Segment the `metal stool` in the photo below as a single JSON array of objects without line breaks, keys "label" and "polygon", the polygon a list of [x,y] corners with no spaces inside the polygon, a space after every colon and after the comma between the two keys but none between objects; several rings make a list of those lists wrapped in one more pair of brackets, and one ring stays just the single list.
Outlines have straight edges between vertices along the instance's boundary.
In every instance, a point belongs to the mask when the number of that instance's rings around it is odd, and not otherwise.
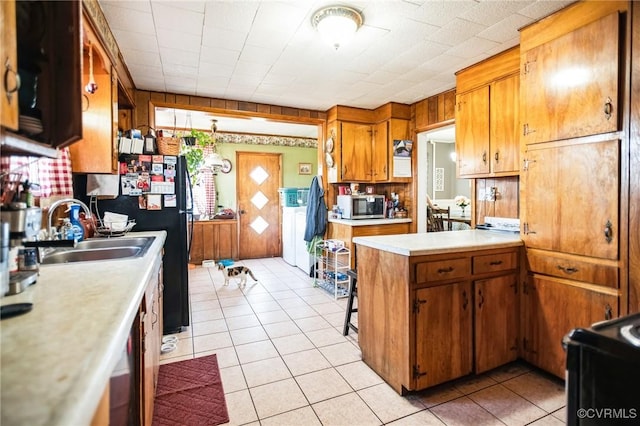
[{"label": "metal stool", "polygon": [[358,332],[358,328],[350,322],[351,318],[351,314],[358,311],[358,309],[353,307],[354,297],[357,297],[357,271],[353,269],[350,269],[346,272],[350,279],[348,300],[347,305],[343,333],[344,336],[347,336],[350,328],[357,333]]}]

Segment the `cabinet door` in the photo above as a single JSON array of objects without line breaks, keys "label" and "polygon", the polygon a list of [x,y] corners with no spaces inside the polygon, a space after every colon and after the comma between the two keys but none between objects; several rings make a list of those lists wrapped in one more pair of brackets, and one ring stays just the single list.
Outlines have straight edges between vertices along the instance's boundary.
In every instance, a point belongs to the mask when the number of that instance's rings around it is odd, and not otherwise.
[{"label": "cabinet door", "polygon": [[618,258],[620,165],[619,158],[619,140],[603,142],[561,146],[539,149],[534,145],[529,147],[525,155],[525,169],[522,175],[524,187],[524,232],[523,239],[528,247],[615,260]]},{"label": "cabinet door", "polygon": [[374,126],[374,134],[372,154],[372,181],[376,181],[383,182],[388,180],[389,176],[389,169],[388,164],[390,159],[389,156],[389,123],[385,121]]},{"label": "cabinet door", "polygon": [[[389,181],[396,182],[412,182],[413,178],[412,174],[409,176],[401,177],[404,173],[400,170],[395,170],[394,154],[395,156],[394,141],[397,140],[411,140],[410,131],[410,124],[408,120],[398,119],[389,119],[389,136],[387,144],[389,152]],[[412,145],[410,152],[409,160],[411,163],[411,157],[414,151]]]},{"label": "cabinet door", "polygon": [[235,241],[237,233],[236,232],[236,222],[232,223],[226,223],[218,225],[218,241],[217,239],[218,248],[217,250],[219,257],[215,259],[233,259],[237,258],[237,254],[235,248],[237,245]]},{"label": "cabinet door", "polygon": [[3,78],[0,90],[0,125],[13,130],[18,130],[18,70],[16,40],[16,14],[15,1],[9,0],[0,2],[0,22],[3,23],[0,32],[2,39],[0,39],[0,56]]},{"label": "cabinet door", "polygon": [[415,319],[415,332],[416,358],[412,367],[413,377],[416,382],[415,389],[421,389],[472,373],[472,301],[471,286],[469,282],[461,282],[452,284],[416,290],[415,301],[416,310]]},{"label": "cabinet door", "polygon": [[526,330],[527,344],[525,348],[526,358],[537,366],[564,379],[566,364],[566,358],[562,343],[563,337],[573,329],[579,327],[588,327],[596,322],[617,317],[619,313],[618,308],[618,297],[611,294],[597,292],[567,284],[563,281],[547,277],[531,275],[525,288],[523,298],[529,318],[530,323]]},{"label": "cabinet door", "polygon": [[203,222],[199,221],[194,221],[192,241],[190,255],[190,263],[198,264],[202,262],[205,258],[204,253],[204,236],[203,234],[204,226]]},{"label": "cabinet door", "polygon": [[521,103],[522,141],[527,144],[612,132],[618,130],[618,117],[620,106],[618,99],[619,37],[619,13],[616,12],[560,37],[523,53],[521,57],[521,67],[523,74],[521,81]]},{"label": "cabinet door", "polygon": [[371,181],[372,141],[371,126],[367,125],[351,123],[342,123],[341,128],[341,137],[342,177],[341,181],[350,182]]},{"label": "cabinet door", "polygon": [[520,148],[519,141],[519,75],[515,74],[490,84],[490,136],[491,172],[498,173],[517,172],[519,168],[519,152]]},{"label": "cabinet door", "polygon": [[202,224],[203,251],[203,256],[204,260],[218,259],[218,227],[211,222],[207,222]]},{"label": "cabinet door", "polygon": [[[117,155],[114,151],[114,121],[117,126],[117,107],[114,115],[113,103],[117,101],[117,78],[114,87],[112,76],[112,67],[107,55],[85,19],[83,28],[86,32],[86,37],[83,41],[83,61],[82,73],[83,83],[82,96],[84,109],[82,115],[83,139],[70,146],[73,173],[116,173]],[[88,93],[84,88],[90,79],[91,63],[93,64],[93,75],[98,89],[93,93]]]},{"label": "cabinet door", "polygon": [[458,176],[468,176],[480,174],[488,174],[490,170],[489,161],[489,85],[468,92],[457,95],[456,122],[456,149],[458,161]]},{"label": "cabinet door", "polygon": [[519,305],[517,295],[517,277],[515,273],[504,276],[474,282],[475,298],[474,306],[475,310],[475,373],[481,373],[507,363],[516,359],[518,355],[517,347],[519,316]]}]

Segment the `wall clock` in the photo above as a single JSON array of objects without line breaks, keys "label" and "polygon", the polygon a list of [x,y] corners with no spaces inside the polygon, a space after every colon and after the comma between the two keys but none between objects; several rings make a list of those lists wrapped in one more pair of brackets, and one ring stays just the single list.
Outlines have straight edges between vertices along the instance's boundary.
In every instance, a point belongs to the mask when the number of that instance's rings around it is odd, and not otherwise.
[{"label": "wall clock", "polygon": [[229,159],[223,159],[222,162],[223,163],[220,170],[224,173],[229,173],[232,169],[232,165]]}]

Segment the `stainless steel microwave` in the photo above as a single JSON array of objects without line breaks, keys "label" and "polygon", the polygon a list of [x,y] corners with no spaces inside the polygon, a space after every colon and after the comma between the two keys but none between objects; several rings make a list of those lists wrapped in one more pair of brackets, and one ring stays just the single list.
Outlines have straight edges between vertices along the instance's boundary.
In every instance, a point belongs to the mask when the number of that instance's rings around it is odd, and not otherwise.
[{"label": "stainless steel microwave", "polygon": [[342,215],[342,219],[367,219],[384,218],[385,199],[385,195],[337,195],[337,203]]}]

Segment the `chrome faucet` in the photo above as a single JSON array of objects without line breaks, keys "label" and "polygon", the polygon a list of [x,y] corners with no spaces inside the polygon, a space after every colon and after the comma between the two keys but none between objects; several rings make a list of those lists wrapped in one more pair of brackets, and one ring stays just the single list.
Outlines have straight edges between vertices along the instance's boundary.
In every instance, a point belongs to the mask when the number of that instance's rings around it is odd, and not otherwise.
[{"label": "chrome faucet", "polygon": [[47,218],[47,239],[51,240],[55,239],[56,232],[54,227],[52,225],[52,218],[53,214],[57,208],[61,205],[65,203],[75,203],[80,205],[83,209],[85,213],[87,219],[92,217],[91,211],[87,205],[83,202],[77,199],[71,198],[67,198],[58,200],[51,204],[48,211]]}]

